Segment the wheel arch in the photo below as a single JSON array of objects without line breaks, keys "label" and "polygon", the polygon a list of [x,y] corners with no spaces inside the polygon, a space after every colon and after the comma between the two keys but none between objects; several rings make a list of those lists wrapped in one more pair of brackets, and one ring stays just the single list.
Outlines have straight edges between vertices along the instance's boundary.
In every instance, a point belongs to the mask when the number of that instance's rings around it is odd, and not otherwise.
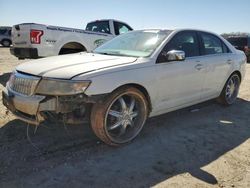
[{"label": "wheel arch", "polygon": [[144,96],[145,96],[148,103],[149,111],[150,113],[152,110],[152,105],[150,96],[146,88],[143,86],[139,84],[135,83],[127,83],[129,84],[125,84],[118,87],[111,92],[115,92],[115,91],[125,87],[133,87],[137,89],[141,92],[142,92]]},{"label": "wheel arch", "polygon": [[242,76],[240,71],[238,70],[233,71],[230,75],[229,78],[234,74],[237,74],[239,77],[241,82],[242,80]]},{"label": "wheel arch", "polygon": [[68,42],[64,44],[59,48],[59,53],[58,51],[59,56],[61,54],[63,54],[65,48],[66,49],[79,50],[79,52],[82,51],[87,51],[87,48],[82,44],[78,42],[72,41],[70,42]]}]

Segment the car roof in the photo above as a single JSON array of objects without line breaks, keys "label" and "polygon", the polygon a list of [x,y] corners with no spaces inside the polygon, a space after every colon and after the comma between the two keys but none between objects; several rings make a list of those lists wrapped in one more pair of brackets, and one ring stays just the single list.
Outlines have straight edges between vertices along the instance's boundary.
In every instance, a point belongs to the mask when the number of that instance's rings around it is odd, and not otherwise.
[{"label": "car roof", "polygon": [[175,33],[183,31],[191,31],[204,32],[209,33],[214,35],[219,36],[219,35],[213,32],[199,29],[186,28],[184,29],[148,29],[136,30],[139,31],[144,31],[151,32],[149,31],[156,32],[163,32],[167,33],[172,32],[170,33]]},{"label": "car roof", "polygon": [[123,23],[128,24],[125,22],[120,20],[112,19],[100,19],[96,20],[88,22],[89,23],[91,23],[103,21],[114,21]]}]

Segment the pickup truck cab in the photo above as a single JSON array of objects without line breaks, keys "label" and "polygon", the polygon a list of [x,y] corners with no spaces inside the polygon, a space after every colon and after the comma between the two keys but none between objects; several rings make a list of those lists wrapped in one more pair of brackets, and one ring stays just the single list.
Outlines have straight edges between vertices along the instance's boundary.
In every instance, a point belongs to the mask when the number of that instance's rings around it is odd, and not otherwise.
[{"label": "pickup truck cab", "polygon": [[129,25],[123,22],[111,19],[104,20],[99,20],[88,23],[85,30],[55,26],[31,23],[25,23],[12,26],[12,36],[13,46],[10,50],[12,54],[21,59],[29,58],[34,59],[41,57],[53,56],[57,55],[73,53],[84,51],[90,52],[105,42],[111,39],[120,34],[128,32],[133,29]]}]

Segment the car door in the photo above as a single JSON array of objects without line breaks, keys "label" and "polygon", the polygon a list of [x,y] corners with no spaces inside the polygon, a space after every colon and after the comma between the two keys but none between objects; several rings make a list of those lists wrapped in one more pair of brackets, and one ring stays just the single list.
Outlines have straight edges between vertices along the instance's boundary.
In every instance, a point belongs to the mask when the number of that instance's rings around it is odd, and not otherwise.
[{"label": "car door", "polygon": [[[176,34],[166,45],[163,49],[158,58],[156,64],[157,81],[158,91],[158,103],[159,105],[157,109],[160,111],[166,109],[186,105],[190,103],[194,103],[200,101],[202,87],[205,77],[205,69],[202,61],[200,55],[198,35],[195,31],[183,31]],[[181,50],[185,52],[186,59],[183,61],[175,61],[169,62],[165,60],[160,55],[168,52],[172,50]]]},{"label": "car door", "polygon": [[203,99],[217,97],[220,93],[229,75],[232,68],[232,65],[234,60],[233,55],[229,49],[223,41],[215,35],[209,33],[203,32],[199,32],[199,35],[201,39],[201,47],[203,56],[202,60],[206,68],[206,74],[205,81],[203,87],[201,96]]}]

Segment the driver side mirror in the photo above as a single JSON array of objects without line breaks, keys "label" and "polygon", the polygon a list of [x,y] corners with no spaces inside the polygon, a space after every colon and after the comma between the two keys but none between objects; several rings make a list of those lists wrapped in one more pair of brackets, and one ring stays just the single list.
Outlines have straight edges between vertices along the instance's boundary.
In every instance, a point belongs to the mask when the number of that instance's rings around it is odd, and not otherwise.
[{"label": "driver side mirror", "polygon": [[162,51],[158,58],[157,62],[160,63],[164,62],[179,61],[184,61],[185,59],[185,52],[180,50],[173,50],[166,52],[167,51]]}]

